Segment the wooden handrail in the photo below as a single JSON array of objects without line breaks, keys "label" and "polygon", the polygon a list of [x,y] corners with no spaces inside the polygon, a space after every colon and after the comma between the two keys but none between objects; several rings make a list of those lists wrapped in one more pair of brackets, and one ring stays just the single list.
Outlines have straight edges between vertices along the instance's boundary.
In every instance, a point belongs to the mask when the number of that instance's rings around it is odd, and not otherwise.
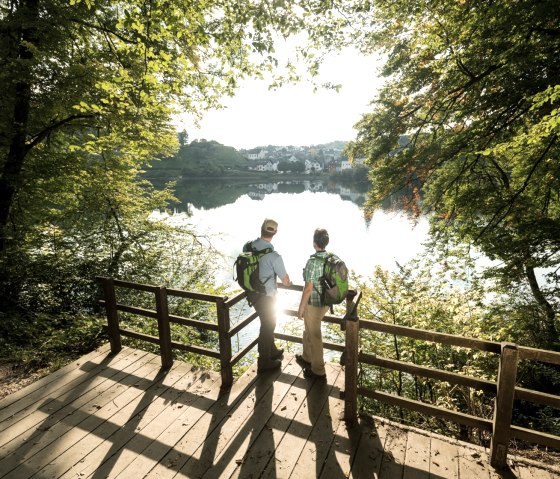
[{"label": "wooden handrail", "polygon": [[[514,398],[560,408],[560,397],[515,386],[517,365],[520,360],[534,360],[560,365],[560,353],[510,344],[464,337],[359,318],[358,309],[362,292],[350,291],[346,301],[346,312],[344,316],[325,315],[324,322],[338,324],[345,333],[345,344],[324,343],[324,348],[344,352],[342,361],[345,366],[345,387],[342,393],[345,403],[344,419],[350,423],[356,420],[358,395],[462,424],[490,431],[492,435],[490,455],[492,465],[497,468],[503,467],[506,461],[509,438],[517,438],[560,449],[560,437],[511,425],[511,416]],[[243,291],[230,297],[218,295],[198,293],[101,277],[97,277],[103,286],[104,299],[99,302],[105,307],[108,323],[107,329],[113,354],[121,350],[121,335],[160,345],[163,367],[169,367],[173,361],[172,350],[177,349],[221,360],[222,387],[227,388],[233,383],[233,368],[258,342],[254,339],[232,356],[231,339],[258,317],[255,311],[232,327],[229,316],[229,309],[247,297]],[[496,394],[494,418],[491,420],[454,411],[398,396],[357,386],[358,368],[359,363],[367,364],[469,387]],[[359,350],[360,330],[372,331],[501,355],[497,382],[381,357]],[[168,310],[167,299],[169,295],[216,304],[217,323],[201,321],[170,314]],[[171,341],[169,327],[171,322],[200,329],[217,332],[219,337],[219,351]],[[118,311],[140,315],[158,320],[158,337],[120,328]],[[153,293],[156,311],[118,303],[115,292],[116,287]],[[276,338],[291,342],[302,343],[301,337],[276,332]],[[304,287],[297,285],[285,287],[279,283],[280,288],[301,291]],[[284,313],[295,317],[298,311],[287,309]]]},{"label": "wooden handrail", "polygon": [[454,384],[458,384],[487,392],[496,393],[497,389],[496,382],[494,382],[460,374],[433,368],[421,366],[406,362],[380,357],[373,355],[359,352],[359,361],[366,364],[378,366],[397,371],[406,372],[410,374],[449,382]]},{"label": "wooden handrail", "polygon": [[501,348],[501,344],[497,342],[464,337],[443,333],[387,323],[380,322],[380,321],[360,319],[360,329],[365,329],[402,336],[433,342],[483,351],[500,354]]},{"label": "wooden handrail", "polygon": [[[500,355],[500,365],[497,383],[437,369],[380,357],[360,351],[357,355],[360,362],[414,375],[432,378],[477,389],[496,394],[494,417],[492,421],[425,404],[405,398],[365,388],[356,388],[356,392],[348,391],[348,382],[344,396],[356,402],[359,395],[440,418],[492,431],[492,441],[490,451],[490,464],[497,469],[505,467],[509,440],[513,437],[560,449],[560,437],[511,425],[514,398],[552,406],[560,409],[560,396],[535,391],[515,386],[518,360],[536,360],[560,365],[560,353],[518,346],[510,343],[500,343],[463,337],[369,320],[360,319],[357,323],[359,330],[368,330],[443,344],[479,350]],[[355,340],[348,340],[348,330],[346,346],[354,344]],[[354,353],[347,350],[346,355],[351,358]],[[359,335],[359,332],[352,331],[352,335]],[[355,406],[351,404],[349,407],[352,411]]]}]

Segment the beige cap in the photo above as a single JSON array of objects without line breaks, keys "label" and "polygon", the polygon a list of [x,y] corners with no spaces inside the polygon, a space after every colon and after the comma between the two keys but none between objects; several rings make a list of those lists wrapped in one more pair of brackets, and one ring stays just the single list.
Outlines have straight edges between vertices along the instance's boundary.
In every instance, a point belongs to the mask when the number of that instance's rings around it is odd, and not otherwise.
[{"label": "beige cap", "polygon": [[267,218],[264,221],[261,228],[261,231],[272,235],[276,234],[278,226],[278,224],[276,221]]}]

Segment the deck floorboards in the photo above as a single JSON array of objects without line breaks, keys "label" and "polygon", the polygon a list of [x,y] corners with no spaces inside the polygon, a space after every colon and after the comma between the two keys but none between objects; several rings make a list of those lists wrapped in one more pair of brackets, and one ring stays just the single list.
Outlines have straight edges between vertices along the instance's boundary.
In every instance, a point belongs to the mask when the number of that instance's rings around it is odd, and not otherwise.
[{"label": "deck floorboards", "polygon": [[169,371],[161,371],[159,356],[126,347],[113,357],[107,345],[0,401],[0,479],[44,478],[119,478],[123,479],[156,478],[294,478],[461,479],[513,478],[524,479],[560,479],[560,468],[512,457],[509,470],[499,473],[489,467],[487,450],[482,448],[411,428],[406,428],[382,419],[363,420],[349,429],[342,419],[343,402],[338,395],[343,388],[344,374],[339,365],[327,363],[327,381],[305,379],[294,358],[287,355],[280,370],[258,375],[253,366],[226,392],[220,392],[220,375],[177,361]]}]

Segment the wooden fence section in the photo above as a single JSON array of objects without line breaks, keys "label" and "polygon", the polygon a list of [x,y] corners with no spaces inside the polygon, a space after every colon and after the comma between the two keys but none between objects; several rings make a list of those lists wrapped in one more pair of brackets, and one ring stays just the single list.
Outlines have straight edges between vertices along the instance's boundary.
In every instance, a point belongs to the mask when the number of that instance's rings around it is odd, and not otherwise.
[{"label": "wooden fence section", "polygon": [[[490,453],[490,462],[493,467],[500,468],[506,466],[509,439],[515,438],[538,444],[560,449],[560,437],[545,433],[511,425],[513,407],[515,399],[535,402],[560,409],[560,396],[553,395],[517,387],[517,369],[519,360],[537,360],[560,365],[560,353],[523,347],[510,343],[501,343],[457,336],[368,320],[359,319],[356,315],[346,317],[346,376],[345,399],[347,406],[345,418],[348,422],[355,420],[358,396],[366,397],[442,419],[487,431],[492,434]],[[376,356],[358,349],[360,330],[368,330],[427,341],[493,353],[500,356],[496,382],[481,379]],[[462,413],[382,392],[360,387],[356,384],[359,363],[367,364],[460,385],[496,394],[493,420]]]},{"label": "wooden fence section", "polygon": [[[173,349],[185,351],[213,358],[220,360],[221,368],[222,386],[225,390],[233,384],[233,367],[256,343],[256,339],[234,357],[232,357],[231,338],[255,319],[257,314],[250,315],[232,329],[230,325],[229,309],[244,298],[245,294],[241,293],[230,299],[225,296],[198,293],[168,288],[161,286],[146,285],[101,277],[97,279],[103,284],[104,300],[99,302],[105,306],[108,323],[108,331],[112,353],[118,353],[121,349],[121,335],[159,345],[162,364],[163,368],[170,368],[173,363]],[[169,297],[179,297],[209,303],[215,303],[217,322],[207,322],[169,314]],[[198,346],[185,344],[172,341],[170,323],[196,328],[202,331],[213,331],[218,333],[219,341],[219,351]],[[126,329],[121,327],[118,313],[119,311],[156,319],[158,327],[158,337]],[[148,292],[154,294],[155,310],[146,309],[117,302],[116,288],[121,288]]]},{"label": "wooden fence section", "polygon": [[[256,346],[258,338],[253,339],[234,355],[232,354],[231,339],[257,319],[257,314],[253,311],[232,327],[230,319],[230,309],[247,297],[243,291],[231,297],[185,291],[158,286],[134,283],[111,278],[97,277],[103,286],[104,299],[99,302],[105,307],[108,323],[108,331],[112,352],[117,353],[122,349],[121,336],[142,340],[159,345],[163,368],[170,368],[173,362],[173,349],[180,350],[218,359],[221,365],[222,389],[228,389],[233,383],[233,367]],[[207,322],[169,314],[169,297],[179,297],[209,303],[215,303],[217,322]],[[196,328],[202,331],[213,331],[218,333],[219,351],[198,346],[179,343],[171,340],[170,323]],[[158,330],[158,337],[120,327],[119,311],[138,315],[157,320]],[[142,291],[154,294],[155,310],[147,309],[121,303],[117,300],[116,288]],[[361,295],[351,295],[347,301],[347,315],[356,310]],[[324,321],[340,325],[343,329],[345,322],[344,317],[327,315]],[[302,343],[301,337],[277,333],[275,338],[283,340]],[[325,348],[343,352],[345,348],[344,344],[324,343]],[[295,285],[287,288],[280,285],[284,289],[302,291],[303,287]],[[286,310],[286,314],[296,316],[298,311]]]},{"label": "wooden fence section", "polygon": [[[359,318],[358,308],[361,297],[361,292],[350,291],[346,301],[346,314],[342,317],[331,315],[325,316],[325,322],[338,324],[345,333],[345,344],[324,343],[324,348],[342,352],[344,360],[344,418],[347,423],[356,422],[359,396],[367,397],[400,407],[490,432],[492,436],[490,452],[490,464],[497,469],[506,466],[509,440],[515,438],[560,449],[560,437],[511,425],[514,399],[534,402],[560,409],[560,397],[516,386],[518,362],[522,360],[535,360],[560,365],[560,353],[523,347],[510,343],[501,343],[423,330]],[[233,366],[256,345],[257,337],[236,354],[232,356],[231,339],[257,318],[254,311],[231,328],[229,309],[246,297],[244,292],[229,297],[176,290],[158,286],[143,285],[106,278],[98,278],[103,285],[105,299],[102,303],[106,309],[111,350],[115,353],[121,350],[120,336],[122,335],[159,344],[162,364],[167,369],[173,363],[172,349],[178,349],[219,359],[221,366],[222,389],[229,389],[233,383]],[[376,356],[360,349],[360,330],[367,330],[482,351],[500,356],[496,382]],[[383,392],[359,387],[358,378],[360,364],[366,364],[461,385],[496,395],[493,419],[466,414]],[[169,314],[168,299],[171,295],[216,304],[216,323],[193,320]],[[218,332],[219,351],[192,345],[181,344],[171,341],[170,322],[205,330]],[[159,338],[121,328],[119,323],[118,310],[157,319]],[[135,289],[155,294],[156,311],[117,303],[115,287]],[[302,337],[276,333],[278,339],[301,343]],[[286,309],[285,314],[296,316],[298,312]],[[287,289],[302,291],[302,286],[293,286]]]}]

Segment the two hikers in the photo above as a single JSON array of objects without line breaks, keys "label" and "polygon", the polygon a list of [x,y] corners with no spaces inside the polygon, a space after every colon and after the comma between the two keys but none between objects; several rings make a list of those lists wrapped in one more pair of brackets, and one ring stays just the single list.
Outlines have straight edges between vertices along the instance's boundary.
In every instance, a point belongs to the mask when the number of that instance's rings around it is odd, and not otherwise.
[{"label": "two hikers", "polygon": [[[238,279],[246,291],[248,300],[255,308],[261,323],[258,341],[258,371],[279,368],[283,357],[283,349],[278,349],[274,343],[274,331],[276,324],[275,298],[277,290],[276,281],[278,277],[284,286],[288,286],[292,284],[286,271],[282,257],[274,249],[271,242],[278,229],[278,223],[271,219],[265,219],[261,227],[260,237],[244,246],[244,251],[259,265],[254,267],[252,275],[257,277],[249,278],[246,272],[244,283],[239,278],[242,273],[238,268]],[[304,269],[303,279],[305,283],[298,311],[298,318],[304,319],[303,350],[301,355],[296,355],[296,359],[303,368],[305,378],[326,378],[323,356],[323,346],[321,332],[321,322],[329,307],[325,302],[323,293],[326,286],[322,283],[327,255],[325,248],[329,242],[329,236],[327,230],[318,227],[313,234],[313,247],[316,251],[309,259]]]}]

